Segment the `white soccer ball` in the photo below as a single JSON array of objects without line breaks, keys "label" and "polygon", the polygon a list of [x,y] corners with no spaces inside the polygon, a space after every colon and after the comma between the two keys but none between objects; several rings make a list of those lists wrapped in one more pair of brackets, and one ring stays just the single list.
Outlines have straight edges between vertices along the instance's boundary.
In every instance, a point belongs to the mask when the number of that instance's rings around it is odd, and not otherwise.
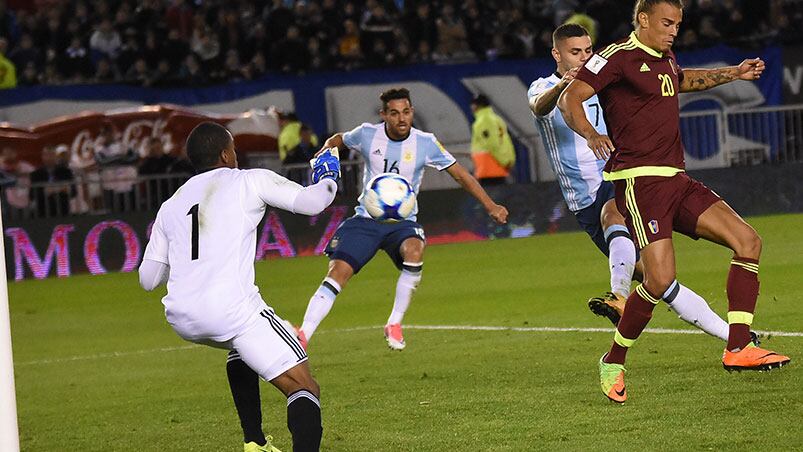
[{"label": "white soccer ball", "polygon": [[363,202],[364,207],[371,217],[379,221],[388,222],[402,221],[410,216],[416,207],[416,197],[411,185],[404,177],[394,173],[382,173],[372,178],[367,184],[364,191]]}]

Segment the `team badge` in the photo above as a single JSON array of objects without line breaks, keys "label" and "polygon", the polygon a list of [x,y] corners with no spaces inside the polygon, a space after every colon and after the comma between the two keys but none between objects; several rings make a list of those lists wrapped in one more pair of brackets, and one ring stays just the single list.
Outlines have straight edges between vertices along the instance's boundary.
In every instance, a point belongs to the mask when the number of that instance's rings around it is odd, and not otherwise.
[{"label": "team badge", "polygon": [[332,249],[338,248],[337,247],[339,243],[339,238],[338,236],[334,236],[330,241],[329,243],[329,247]]},{"label": "team badge", "polygon": [[412,152],[408,151],[404,151],[406,152],[403,155],[403,161],[405,162],[409,162],[413,161],[413,156]]},{"label": "team badge", "polygon": [[382,151],[378,148],[376,150],[371,153],[374,155],[382,155]]},{"label": "team badge", "polygon": [[653,220],[649,221],[648,226],[652,234],[657,234],[659,231],[659,225],[657,221],[658,220]]}]

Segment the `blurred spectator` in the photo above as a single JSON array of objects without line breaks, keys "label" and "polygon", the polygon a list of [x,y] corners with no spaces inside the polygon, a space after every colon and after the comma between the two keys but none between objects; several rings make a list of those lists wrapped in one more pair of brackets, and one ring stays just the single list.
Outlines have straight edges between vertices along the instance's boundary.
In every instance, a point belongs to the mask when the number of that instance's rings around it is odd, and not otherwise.
[{"label": "blurred spectator", "polygon": [[186,87],[198,87],[206,85],[208,82],[206,75],[202,72],[201,68],[196,58],[192,53],[184,59],[184,63],[179,73],[179,79]]},{"label": "blurred spectator", "polygon": [[0,38],[0,89],[14,88],[17,84],[16,67],[10,60],[6,58],[6,54],[8,42],[5,38]]},{"label": "blurred spectator", "polygon": [[190,47],[193,52],[199,57],[202,62],[207,63],[212,61],[218,57],[221,49],[217,34],[209,28],[205,26],[200,26],[194,29]]},{"label": "blurred spectator", "polygon": [[[289,149],[282,164],[308,164],[317,150],[317,138],[310,127],[306,125],[301,125],[299,132],[299,143],[294,147]],[[308,182],[309,168],[305,165],[305,167],[287,171],[287,178],[306,186]]]},{"label": "blurred spectator", "polygon": [[4,189],[4,200],[12,209],[24,210],[28,208],[30,201],[29,195],[30,183],[30,174],[36,169],[33,165],[26,161],[18,158],[18,154],[16,150],[10,147],[5,147],[0,154],[0,170],[15,179],[15,184]]},{"label": "blurred spectator", "polygon": [[122,41],[120,35],[113,27],[111,20],[107,18],[101,21],[92,35],[89,41],[91,50],[98,53],[100,57],[105,57],[113,60],[116,58],[122,45]]},{"label": "blurred spectator", "polygon": [[7,8],[5,0],[0,0],[0,36],[8,37],[13,40],[17,38],[19,31],[17,24],[16,17],[13,11],[12,11]]},{"label": "blurred spectator", "polygon": [[421,2],[416,5],[414,14],[408,15],[404,22],[404,26],[411,44],[413,48],[418,48],[421,41],[426,41],[430,49],[437,44],[437,27],[435,19],[432,14],[431,4],[426,2]]},{"label": "blurred spectator", "polygon": [[18,86],[33,86],[39,84],[39,79],[40,75],[38,70],[33,62],[27,63],[22,72],[18,77]]},{"label": "blurred spectator", "polygon": [[25,68],[29,63],[33,63],[35,68],[43,63],[43,56],[40,50],[34,46],[33,39],[29,33],[23,34],[19,43],[8,55],[8,57],[14,64],[18,68]]},{"label": "blurred spectator", "polygon": [[69,45],[65,50],[62,65],[62,74],[67,78],[79,83],[91,74],[91,62],[87,50],[82,44],[80,38],[73,37]]},{"label": "blurred spectator", "polygon": [[[175,162],[175,158],[165,153],[161,138],[157,137],[152,137],[148,139],[146,149],[146,156],[142,160],[138,169],[139,175],[144,176],[166,175],[169,171]],[[170,180],[166,178],[148,180],[144,186],[145,189],[144,198],[149,209],[157,209],[172,193]]]},{"label": "blurred spectator", "polygon": [[474,97],[471,103],[471,107],[475,120],[472,126],[471,155],[474,165],[474,177],[484,186],[504,184],[511,168],[515,163],[515,150],[511,139],[508,133],[506,124],[492,109],[489,99],[481,94]]},{"label": "blurred spectator", "polygon": [[163,87],[172,86],[175,82],[175,78],[170,64],[167,59],[161,59],[158,64],[155,71],[151,76],[150,85],[156,87]]},{"label": "blurred spectator", "polygon": [[[279,117],[280,132],[278,138],[279,156],[281,161],[284,163],[291,151],[299,145],[301,141],[301,131],[302,125],[295,113],[282,113]],[[310,139],[313,146],[318,146],[318,137],[312,133]]]},{"label": "blurred spectator", "polygon": [[[186,153],[184,146],[174,146],[169,153],[170,157],[172,158],[172,162],[168,170],[168,174],[187,176],[183,179],[179,179],[180,183],[181,183],[190,177],[195,174],[195,170]],[[177,185],[174,189],[178,188]]]},{"label": "blurred spectator", "polygon": [[344,23],[344,34],[340,38],[338,44],[338,52],[340,60],[345,63],[345,69],[351,69],[360,60],[362,56],[359,31],[355,22],[351,20],[346,20]]},{"label": "blurred spectator", "polygon": [[128,83],[141,86],[150,86],[151,82],[151,74],[146,61],[144,58],[138,58],[133,65],[128,71],[125,76],[125,81]]},{"label": "blurred spectator", "polygon": [[120,49],[119,55],[116,61],[119,72],[124,74],[127,73],[141,53],[141,49],[137,37],[136,29],[130,28],[125,31],[125,41]]},{"label": "blurred spectator", "polygon": [[287,28],[287,33],[285,38],[276,42],[273,47],[272,54],[276,65],[281,72],[288,73],[297,73],[305,71],[308,68],[310,56],[306,44],[300,37],[300,31],[294,24]]},{"label": "blurred spectator", "polygon": [[32,184],[49,183],[53,186],[41,186],[31,189],[32,199],[35,203],[38,217],[59,216],[64,216],[70,213],[70,198],[74,191],[74,187],[70,184],[74,179],[72,171],[65,166],[58,164],[57,154],[53,147],[46,147],[42,152],[42,165],[30,174],[30,180]]},{"label": "blurred spectator", "polygon": [[388,48],[393,38],[393,24],[387,14],[384,6],[377,2],[373,2],[373,6],[366,5],[367,10],[363,20],[360,26],[361,32],[361,43],[363,52],[367,54],[371,53],[376,48],[376,43],[381,41],[384,48]]},{"label": "blurred spectator", "polygon": [[118,133],[109,125],[103,127],[95,143],[95,158],[100,168],[100,177],[104,193],[105,205],[115,211],[131,210],[134,204],[134,197],[133,188],[137,175],[137,168],[135,164],[139,158],[138,154],[132,149],[125,147]]},{"label": "blurred spectator", "polygon": [[438,59],[461,59],[470,58],[474,56],[471,52],[468,42],[466,29],[462,19],[455,12],[454,8],[451,4],[447,3],[443,5],[440,16],[436,20],[438,35],[438,41],[433,58]]},{"label": "blurred spectator", "polygon": [[119,81],[121,78],[115,67],[111,63],[108,59],[103,58],[98,61],[95,73],[92,79],[93,83],[103,84],[104,83],[111,83]]}]

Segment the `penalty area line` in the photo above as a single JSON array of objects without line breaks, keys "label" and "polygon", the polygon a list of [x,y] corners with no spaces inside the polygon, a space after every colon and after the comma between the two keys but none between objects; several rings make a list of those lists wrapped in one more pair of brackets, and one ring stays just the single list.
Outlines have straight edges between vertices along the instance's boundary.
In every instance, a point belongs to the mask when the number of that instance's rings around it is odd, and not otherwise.
[{"label": "penalty area line", "polygon": [[[584,327],[514,327],[470,325],[405,325],[403,329],[410,330],[435,331],[475,331],[541,333],[545,332],[614,333],[614,328]],[[94,360],[169,352],[203,348],[203,345],[190,344],[186,345],[129,351],[119,351],[95,354],[15,362],[15,367],[64,363],[80,361]],[[701,335],[706,334],[702,331],[694,329],[647,328],[644,332],[658,334]],[[316,334],[324,334],[343,333],[374,330],[382,330],[382,325],[363,326],[322,330]],[[803,332],[773,331],[760,331],[756,332],[763,337],[803,337]]]},{"label": "penalty area line", "polygon": [[[613,333],[615,328],[585,327],[517,327],[495,326],[465,325],[405,325],[403,329],[410,330],[449,331],[501,331],[524,332],[575,332],[598,333]],[[661,334],[690,334],[702,335],[706,334],[701,330],[695,329],[646,328],[644,331],[648,333]],[[776,336],[777,337],[803,337],[803,332],[770,331],[756,330],[757,333],[764,337]],[[327,333],[339,333],[377,329],[382,329],[384,326],[361,326],[357,327],[325,330],[320,331],[318,334]]]}]

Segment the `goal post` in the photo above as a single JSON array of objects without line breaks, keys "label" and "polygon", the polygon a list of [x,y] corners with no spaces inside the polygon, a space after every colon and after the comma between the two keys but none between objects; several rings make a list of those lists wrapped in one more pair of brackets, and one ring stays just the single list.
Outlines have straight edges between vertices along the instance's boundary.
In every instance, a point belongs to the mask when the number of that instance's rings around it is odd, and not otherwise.
[{"label": "goal post", "polygon": [[16,405],[16,399],[14,379],[14,369],[12,352],[7,275],[5,257],[4,232],[2,221],[2,208],[0,208],[0,248],[3,252],[0,262],[0,451],[19,452],[19,438]]}]

